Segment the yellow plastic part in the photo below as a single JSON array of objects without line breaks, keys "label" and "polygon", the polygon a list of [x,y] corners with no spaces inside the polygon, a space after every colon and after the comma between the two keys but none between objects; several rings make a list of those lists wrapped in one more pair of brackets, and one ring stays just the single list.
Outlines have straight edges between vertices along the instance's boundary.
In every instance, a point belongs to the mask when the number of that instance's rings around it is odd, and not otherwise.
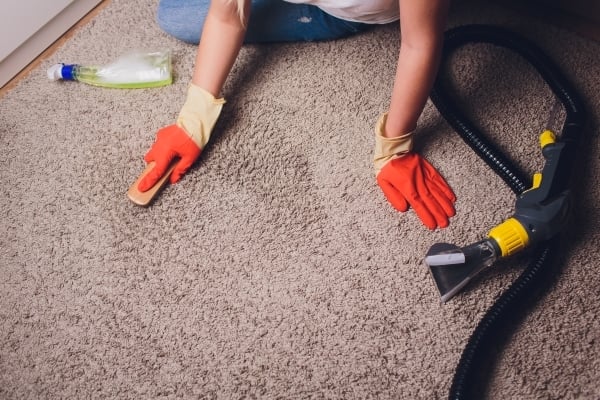
[{"label": "yellow plastic part", "polygon": [[527,232],[520,222],[514,218],[510,218],[505,221],[491,230],[488,236],[496,241],[500,248],[502,257],[509,256],[523,250],[529,243],[529,238]]},{"label": "yellow plastic part", "polygon": [[[540,146],[543,148],[548,145],[556,142],[556,137],[555,133],[548,129],[543,131],[539,138]],[[528,190],[536,189],[540,187],[542,180],[542,173],[535,173],[533,176],[533,183],[532,187]]]},{"label": "yellow plastic part", "polygon": [[540,187],[542,180],[542,173],[535,173],[533,176],[533,182],[532,189],[535,189]]},{"label": "yellow plastic part", "polygon": [[544,130],[541,135],[539,139],[541,148],[544,148],[546,145],[555,143],[556,141],[556,137],[555,133],[549,130]]}]

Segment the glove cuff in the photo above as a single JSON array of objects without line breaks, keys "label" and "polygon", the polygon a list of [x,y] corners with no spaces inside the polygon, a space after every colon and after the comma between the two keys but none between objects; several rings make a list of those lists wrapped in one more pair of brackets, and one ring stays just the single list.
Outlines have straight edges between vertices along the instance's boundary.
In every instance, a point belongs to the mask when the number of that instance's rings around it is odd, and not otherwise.
[{"label": "glove cuff", "polygon": [[187,133],[200,149],[203,149],[210,139],[210,135],[219,116],[225,102],[225,98],[215,98],[212,94],[198,86],[190,84],[185,102],[176,121],[177,126],[181,128]]},{"label": "glove cuff", "polygon": [[413,137],[414,131],[396,137],[390,138],[384,136],[385,126],[388,114],[387,112],[380,116],[375,128],[375,146],[373,162],[376,175],[380,172],[384,165],[392,159],[399,158],[411,151],[413,146]]}]

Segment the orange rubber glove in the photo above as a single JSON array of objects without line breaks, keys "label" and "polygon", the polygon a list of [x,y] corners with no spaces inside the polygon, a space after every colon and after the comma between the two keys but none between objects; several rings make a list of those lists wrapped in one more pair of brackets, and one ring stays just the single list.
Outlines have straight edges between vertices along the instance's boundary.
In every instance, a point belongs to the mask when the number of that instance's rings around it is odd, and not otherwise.
[{"label": "orange rubber glove", "polygon": [[448,226],[450,217],[455,215],[454,203],[456,198],[452,190],[443,178],[432,165],[419,155],[412,151],[412,132],[395,138],[387,138],[383,136],[387,114],[383,114],[376,125],[376,141],[374,162],[377,175],[377,182],[387,199],[398,211],[405,212],[410,205],[426,227],[430,229],[443,228]]},{"label": "orange rubber glove", "polygon": [[149,190],[165,173],[175,158],[180,158],[169,178],[171,183],[178,182],[200,155],[202,150],[208,142],[213,128],[219,116],[225,100],[221,98],[217,99],[208,92],[194,84],[190,84],[185,102],[178,116],[176,123],[161,129],[157,132],[156,140],[144,158],[147,163],[155,161],[154,168],[138,183],[138,189],[142,192]]},{"label": "orange rubber glove", "polygon": [[149,190],[166,172],[174,158],[180,158],[172,172],[169,178],[171,183],[176,183],[187,171],[195,161],[201,155],[201,150],[184,130],[175,124],[159,129],[155,142],[143,159],[148,163],[155,161],[153,169],[142,179],[138,185],[138,189],[142,192]]}]

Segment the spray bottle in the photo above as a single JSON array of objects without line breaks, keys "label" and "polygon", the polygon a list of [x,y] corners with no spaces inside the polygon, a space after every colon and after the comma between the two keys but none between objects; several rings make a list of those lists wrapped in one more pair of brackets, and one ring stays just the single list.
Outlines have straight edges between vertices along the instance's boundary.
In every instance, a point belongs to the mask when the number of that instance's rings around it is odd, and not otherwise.
[{"label": "spray bottle", "polygon": [[125,54],[112,63],[104,66],[91,66],[76,64],[56,64],[50,67],[47,71],[48,78],[54,81],[59,80],[68,80],[77,81],[96,86],[115,88],[146,88],[164,86],[172,83],[172,77],[171,56],[169,51],[140,52],[138,51]]}]

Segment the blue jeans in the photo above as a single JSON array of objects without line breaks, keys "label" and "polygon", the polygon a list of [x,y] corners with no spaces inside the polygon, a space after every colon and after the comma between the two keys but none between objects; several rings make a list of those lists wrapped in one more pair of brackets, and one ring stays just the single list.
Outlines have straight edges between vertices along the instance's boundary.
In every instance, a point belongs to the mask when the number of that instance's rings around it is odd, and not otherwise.
[{"label": "blue jeans", "polygon": [[[335,39],[351,35],[366,30],[371,25],[342,20],[328,14],[317,7],[312,5],[288,3],[282,0],[252,0],[250,17],[244,43],[286,42],[295,41],[314,41]],[[211,0],[160,0],[157,12],[157,22],[164,31],[185,42],[197,44]]]}]

